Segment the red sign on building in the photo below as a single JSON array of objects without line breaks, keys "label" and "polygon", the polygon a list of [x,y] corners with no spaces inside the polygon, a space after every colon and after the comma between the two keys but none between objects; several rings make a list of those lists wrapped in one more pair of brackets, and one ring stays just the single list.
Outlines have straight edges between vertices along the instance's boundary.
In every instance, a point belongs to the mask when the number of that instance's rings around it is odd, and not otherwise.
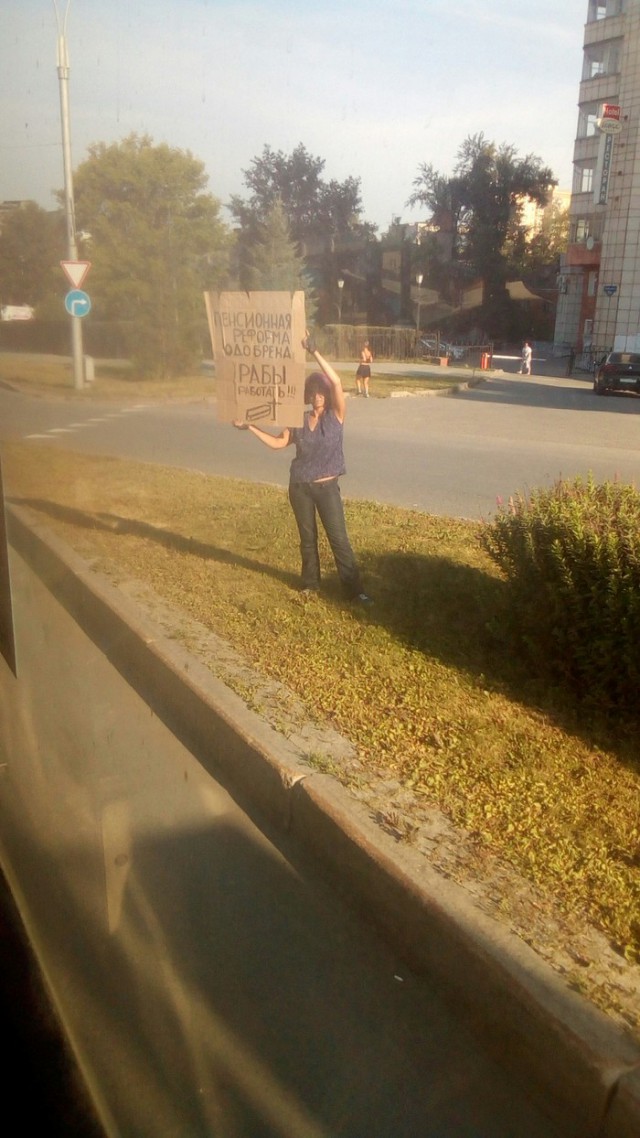
[{"label": "red sign on building", "polygon": [[607,103],[603,103],[600,109],[600,116],[596,123],[602,133],[613,134],[619,133],[622,129],[621,116],[621,109],[619,105]]}]

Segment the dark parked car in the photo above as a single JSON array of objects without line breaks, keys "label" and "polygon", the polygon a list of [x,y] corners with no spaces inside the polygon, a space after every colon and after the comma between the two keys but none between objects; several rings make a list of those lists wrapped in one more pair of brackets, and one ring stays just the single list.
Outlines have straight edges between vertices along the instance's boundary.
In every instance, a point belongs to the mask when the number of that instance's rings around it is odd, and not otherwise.
[{"label": "dark parked car", "polygon": [[597,369],[594,380],[594,390],[596,394],[603,395],[612,391],[629,390],[640,394],[640,354],[627,352],[610,352]]}]

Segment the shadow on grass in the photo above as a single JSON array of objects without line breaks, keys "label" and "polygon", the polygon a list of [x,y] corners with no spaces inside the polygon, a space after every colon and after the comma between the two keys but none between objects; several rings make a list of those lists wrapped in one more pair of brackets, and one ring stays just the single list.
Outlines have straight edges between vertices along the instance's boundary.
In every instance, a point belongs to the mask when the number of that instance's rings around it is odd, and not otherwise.
[{"label": "shadow on grass", "polygon": [[[446,557],[419,555],[408,552],[385,552],[362,559],[367,588],[374,596],[373,608],[353,609],[365,620],[386,629],[396,639],[443,664],[464,672],[484,688],[545,714],[562,729],[590,744],[613,750],[623,760],[637,768],[637,721],[620,713],[614,721],[587,714],[585,707],[563,688],[554,687],[546,675],[531,673],[512,623],[507,584],[494,575]],[[13,498],[13,502],[78,528],[138,537],[158,544],[171,551],[239,567],[269,577],[298,592],[299,575],[245,555],[134,519],[104,512],[92,513],[41,499]],[[336,574],[327,577],[323,592],[328,603],[345,606]]]},{"label": "shadow on grass", "polygon": [[615,715],[605,715],[577,698],[572,691],[550,678],[550,673],[531,669],[520,637],[507,583],[493,574],[445,557],[392,552],[369,556],[363,564],[367,585],[375,598],[375,606],[366,616],[388,630],[392,636],[426,655],[471,677],[480,686],[545,715],[561,729],[588,744],[610,750],[636,771],[639,766],[637,753],[638,709],[617,707]]},{"label": "shadow on grass", "polygon": [[13,504],[27,507],[61,522],[89,530],[101,530],[108,533],[133,536],[155,542],[165,548],[178,553],[188,553],[198,557],[240,567],[259,573],[268,575],[292,588],[299,584],[298,575],[221,547],[152,525],[144,521],[103,512],[94,513],[40,499],[12,498]]},{"label": "shadow on grass", "polygon": [[420,555],[404,552],[369,556],[365,566],[367,583],[376,599],[373,617],[397,639],[427,656],[467,674],[483,688],[501,693],[521,703],[541,708],[544,696],[540,679],[531,676],[515,647],[508,614],[508,592],[506,584],[497,577],[479,568],[463,564],[448,557]]}]

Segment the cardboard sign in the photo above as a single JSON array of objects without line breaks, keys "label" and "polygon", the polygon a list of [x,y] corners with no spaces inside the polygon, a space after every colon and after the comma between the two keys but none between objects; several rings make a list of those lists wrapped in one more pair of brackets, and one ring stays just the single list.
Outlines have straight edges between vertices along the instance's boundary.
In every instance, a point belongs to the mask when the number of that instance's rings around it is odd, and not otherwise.
[{"label": "cardboard sign", "polygon": [[218,419],[229,422],[238,419],[261,426],[272,425],[295,427],[303,424],[306,357],[302,344],[305,333],[304,292],[255,291],[251,292],[207,292],[205,298],[216,370]]}]

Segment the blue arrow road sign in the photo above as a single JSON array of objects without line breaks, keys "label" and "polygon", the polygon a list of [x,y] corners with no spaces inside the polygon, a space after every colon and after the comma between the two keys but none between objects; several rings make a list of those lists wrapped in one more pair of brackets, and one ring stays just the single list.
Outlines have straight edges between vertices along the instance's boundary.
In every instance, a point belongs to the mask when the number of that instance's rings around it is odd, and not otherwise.
[{"label": "blue arrow road sign", "polygon": [[71,316],[80,317],[86,316],[91,311],[91,302],[87,293],[79,289],[73,289],[66,294],[65,301],[65,306],[66,310]]}]

